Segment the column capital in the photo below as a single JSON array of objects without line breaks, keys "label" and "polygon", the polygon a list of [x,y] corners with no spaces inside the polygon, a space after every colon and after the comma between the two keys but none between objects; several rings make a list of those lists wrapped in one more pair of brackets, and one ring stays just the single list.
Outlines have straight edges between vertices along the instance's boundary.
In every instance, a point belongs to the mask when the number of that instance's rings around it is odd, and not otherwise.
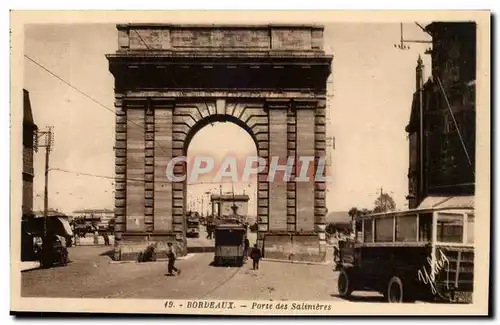
[{"label": "column capital", "polygon": [[293,102],[293,107],[297,109],[313,109],[317,108],[318,104],[318,100],[316,99],[294,99]]},{"label": "column capital", "polygon": [[293,102],[289,99],[279,98],[267,98],[265,101],[265,109],[280,109],[287,110],[291,108],[291,103]]},{"label": "column capital", "polygon": [[144,108],[148,106],[148,102],[147,98],[138,98],[124,97],[122,100],[122,105],[126,108]]},{"label": "column capital", "polygon": [[151,97],[150,99],[150,103],[151,107],[155,108],[174,108],[176,101],[176,99],[172,97]]}]

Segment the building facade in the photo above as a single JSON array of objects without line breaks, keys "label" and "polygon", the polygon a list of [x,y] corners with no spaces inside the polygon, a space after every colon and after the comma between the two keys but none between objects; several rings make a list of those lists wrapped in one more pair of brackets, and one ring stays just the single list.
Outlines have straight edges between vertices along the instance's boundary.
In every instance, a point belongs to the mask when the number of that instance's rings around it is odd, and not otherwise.
[{"label": "building facade", "polygon": [[34,258],[33,245],[33,237],[29,234],[27,226],[30,219],[34,216],[33,209],[33,201],[34,165],[35,138],[37,130],[37,126],[34,122],[29,93],[27,90],[23,89],[23,145],[22,187],[22,211],[21,234],[21,260],[24,261],[32,260]]},{"label": "building facade", "polygon": [[432,64],[431,77],[424,84],[423,79],[424,68],[421,58],[417,61],[416,76],[416,91],[413,98],[410,121],[406,128],[409,140],[409,169],[408,173],[409,187],[409,208],[417,208],[427,196],[448,196],[475,195],[475,140],[476,118],[475,95],[476,65],[476,24],[472,22],[436,22],[427,26],[426,30],[432,37],[432,48],[430,52]]},{"label": "building facade", "polygon": [[23,157],[22,180],[23,181],[22,202],[22,211],[23,215],[32,215],[33,211],[33,191],[34,169],[34,163],[35,139],[37,130],[37,126],[34,122],[29,92],[23,88]]},{"label": "building facade", "polygon": [[[332,59],[323,49],[323,28],[316,26],[292,25],[226,26],[129,24],[118,26],[118,49],[116,53],[107,55],[110,71],[115,79],[116,133],[115,156],[116,183],[115,196],[115,229],[116,243],[115,258],[133,258],[149,244],[156,243],[159,250],[166,249],[167,242],[172,242],[180,254],[187,254],[186,229],[187,183],[183,181],[172,182],[164,172],[172,159],[186,155],[189,143],[198,130],[211,123],[224,121],[234,123],[247,131],[254,141],[258,156],[268,160],[273,155],[285,163],[288,156],[313,156],[323,159],[326,155],[326,87]],[[313,179],[308,182],[267,182],[267,170],[258,174],[258,211],[259,229],[257,241],[268,257],[322,260],[325,256],[325,183]],[[181,178],[186,172],[186,164],[181,162],[175,165],[173,174]]]},{"label": "building facade", "polygon": [[90,220],[97,220],[97,227],[100,229],[106,229],[109,227],[110,223],[114,218],[114,211],[110,209],[81,209],[73,211],[73,218],[86,218]]}]

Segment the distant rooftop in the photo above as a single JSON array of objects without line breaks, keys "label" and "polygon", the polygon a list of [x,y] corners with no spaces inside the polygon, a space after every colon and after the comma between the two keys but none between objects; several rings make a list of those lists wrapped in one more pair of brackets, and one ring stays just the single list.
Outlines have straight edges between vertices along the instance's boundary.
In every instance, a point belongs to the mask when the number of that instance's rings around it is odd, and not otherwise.
[{"label": "distant rooftop", "polygon": [[[48,216],[65,216],[67,215],[63,212],[55,209],[48,209]],[[33,213],[35,217],[40,217],[44,216],[44,211],[42,210],[38,210],[40,211],[34,211]]]},{"label": "distant rooftop", "polygon": [[87,213],[90,214],[107,213],[114,213],[114,210],[110,209],[79,209],[81,210],[76,210],[72,212],[75,214]]},{"label": "distant rooftop", "polygon": [[349,211],[331,211],[333,212],[329,212],[325,218],[326,223],[328,223],[347,224],[351,222],[351,218],[348,212]]},{"label": "distant rooftop", "polygon": [[231,200],[240,201],[249,201],[249,196],[245,194],[234,194],[236,195],[228,194],[224,194],[221,196],[218,194],[212,194],[211,197],[211,201],[221,200],[224,201],[233,201]]}]

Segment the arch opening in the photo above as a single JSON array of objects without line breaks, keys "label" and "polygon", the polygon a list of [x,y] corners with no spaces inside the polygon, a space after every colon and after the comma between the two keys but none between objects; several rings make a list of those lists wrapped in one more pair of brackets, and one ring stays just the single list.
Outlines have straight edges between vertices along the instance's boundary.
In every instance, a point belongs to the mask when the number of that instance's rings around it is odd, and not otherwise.
[{"label": "arch opening", "polygon": [[[187,158],[188,164],[194,162],[197,156],[210,157],[214,162],[213,169],[209,172],[200,175],[193,181],[189,176],[184,184],[185,194],[186,240],[188,252],[212,252],[215,248],[213,226],[229,219],[236,220],[247,225],[248,229],[247,235],[251,244],[257,243],[257,176],[246,179],[241,178],[247,157],[252,156],[257,156],[257,145],[252,130],[242,121],[233,116],[225,115],[212,115],[200,121],[191,128],[185,141],[184,151]],[[224,166],[228,166],[228,170],[236,167],[236,171],[232,177],[217,175]],[[232,161],[237,164],[223,165],[227,161]],[[188,171],[192,170],[192,166],[188,166]]]}]

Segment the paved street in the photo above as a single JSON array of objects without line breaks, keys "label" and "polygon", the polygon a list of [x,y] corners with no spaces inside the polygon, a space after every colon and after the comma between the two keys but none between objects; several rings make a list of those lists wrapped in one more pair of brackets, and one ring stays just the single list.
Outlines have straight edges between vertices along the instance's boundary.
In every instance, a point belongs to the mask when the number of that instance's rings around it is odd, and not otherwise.
[{"label": "paved street", "polygon": [[[216,267],[210,265],[213,259],[213,252],[203,252],[199,249],[176,262],[176,266],[182,270],[181,276],[166,276],[166,262],[134,263],[113,263],[107,254],[113,247],[99,246],[78,246],[69,248],[71,263],[65,267],[56,267],[49,269],[37,269],[22,273],[22,295],[40,297],[105,298],[202,299],[301,300],[338,300],[336,284],[338,272],[332,272],[332,264],[313,265],[262,260],[259,271],[253,271],[250,260],[242,267]],[[213,247],[213,240],[206,239],[205,228],[201,227],[200,238],[188,238],[188,248]],[[380,295],[369,293],[355,293],[352,300],[373,301],[380,301]],[[256,234],[248,233],[251,246],[256,240]],[[332,252],[329,248],[326,256],[331,260]]]},{"label": "paved street", "polygon": [[40,269],[22,272],[22,296],[98,298],[142,298],[171,299],[225,299],[300,300],[338,300],[336,288],[337,273],[332,271],[332,265],[317,265],[293,264],[282,262],[262,261],[259,271],[252,271],[250,262],[241,267],[218,267],[210,266],[214,253],[197,253],[188,255],[185,259],[177,261],[177,265],[182,271],[181,276],[166,276],[166,262],[134,263],[110,263],[109,257],[104,254],[110,248],[83,246],[69,248],[72,263],[65,267],[57,267],[44,270]]}]

